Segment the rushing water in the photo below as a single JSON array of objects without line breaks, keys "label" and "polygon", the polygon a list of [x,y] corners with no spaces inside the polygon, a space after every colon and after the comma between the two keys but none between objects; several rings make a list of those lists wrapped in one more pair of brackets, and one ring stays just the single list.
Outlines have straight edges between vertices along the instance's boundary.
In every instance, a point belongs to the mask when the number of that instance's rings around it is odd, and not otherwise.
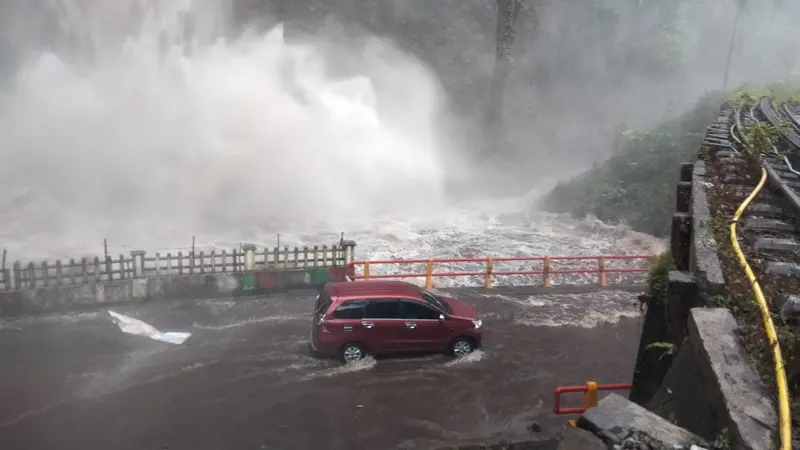
[{"label": "rushing water", "polygon": [[[580,384],[591,378],[602,383],[625,382],[632,372],[640,320],[603,316],[611,310],[634,316],[631,293],[607,291],[600,296],[538,295],[482,296],[463,292],[459,294],[485,315],[486,339],[484,348],[457,361],[440,355],[366,359],[350,366],[312,357],[308,352],[308,334],[314,300],[312,291],[248,301],[230,300],[155,302],[116,309],[165,330],[179,330],[192,332],[184,345],[172,345],[122,333],[105,312],[33,317],[0,321],[0,354],[9,355],[11,364],[0,366],[0,429],[10,450],[64,448],[96,449],[187,448],[199,450],[227,448],[284,450],[369,448],[374,449],[425,449],[448,440],[495,435],[510,437],[525,433],[535,419],[550,437],[567,425],[565,417],[552,415],[552,390],[559,385]],[[569,405],[580,403],[580,395],[564,398]],[[580,327],[564,324],[565,316]],[[563,308],[569,305],[585,304],[583,308]]]},{"label": "rushing water", "polygon": [[105,237],[111,250],[186,248],[195,234],[200,246],[236,245],[244,240],[273,246],[279,233],[284,244],[318,244],[337,239],[341,231],[359,243],[359,255],[372,257],[482,254],[565,254],[583,252],[650,252],[658,242],[626,231],[529,212],[531,200],[522,196],[505,200],[460,200],[445,193],[446,179],[461,169],[451,136],[443,135],[442,118],[448,116],[437,79],[418,60],[373,37],[351,40],[346,45],[316,40],[286,43],[280,26],[261,34],[252,32],[225,38],[231,9],[228,0],[76,1],[49,2],[60,26],[52,46],[30,51],[13,79],[0,90],[1,208],[0,235],[12,258],[72,257],[98,253]]}]

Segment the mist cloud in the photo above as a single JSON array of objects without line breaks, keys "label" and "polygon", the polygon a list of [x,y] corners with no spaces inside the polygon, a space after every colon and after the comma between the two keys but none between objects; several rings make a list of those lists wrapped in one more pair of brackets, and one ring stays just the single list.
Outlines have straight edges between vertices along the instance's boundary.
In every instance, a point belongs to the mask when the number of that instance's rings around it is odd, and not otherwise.
[{"label": "mist cloud", "polygon": [[[284,40],[282,25],[267,32],[223,39],[222,0],[200,8],[188,2],[155,1],[132,18],[128,15],[133,2],[108,1],[78,8],[62,2],[61,18],[72,28],[84,33],[71,48],[28,52],[11,86],[3,90],[0,111],[0,147],[5,155],[1,170],[3,183],[36,198],[44,197],[67,208],[108,216],[149,218],[196,227],[358,217],[434,204],[443,196],[445,141],[436,127],[437,118],[444,112],[440,86],[426,67],[413,57],[374,37],[364,38],[356,47]],[[336,76],[328,68],[336,66]]]}]

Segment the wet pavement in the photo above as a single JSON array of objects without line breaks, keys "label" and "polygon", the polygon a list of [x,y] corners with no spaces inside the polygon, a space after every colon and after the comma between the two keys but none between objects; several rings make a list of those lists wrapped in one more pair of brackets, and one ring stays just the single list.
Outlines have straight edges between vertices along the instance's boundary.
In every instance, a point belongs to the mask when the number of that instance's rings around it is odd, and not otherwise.
[{"label": "wet pavement", "polygon": [[[484,349],[458,361],[438,354],[418,357],[367,359],[350,367],[312,357],[307,349],[314,292],[302,292],[257,299],[174,301],[113,308],[163,330],[192,332],[188,341],[178,346],[122,333],[105,310],[0,321],[0,438],[3,450],[74,449],[192,449],[424,449],[444,441],[490,435],[521,435],[534,419],[550,434],[565,426],[567,418],[552,415],[553,389],[559,385],[582,384],[590,378],[602,383],[625,383],[631,379],[641,321],[635,292],[618,291],[541,293],[507,289],[492,294],[462,290],[459,295],[481,311],[486,329]],[[571,404],[581,403],[578,395]]]}]

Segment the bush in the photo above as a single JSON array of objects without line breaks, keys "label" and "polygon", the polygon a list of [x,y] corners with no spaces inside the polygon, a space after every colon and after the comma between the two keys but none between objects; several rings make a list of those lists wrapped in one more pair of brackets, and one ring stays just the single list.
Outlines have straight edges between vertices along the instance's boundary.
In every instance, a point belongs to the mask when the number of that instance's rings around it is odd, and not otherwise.
[{"label": "bush", "polygon": [[648,296],[656,299],[665,300],[668,281],[668,272],[674,268],[671,252],[668,251],[657,255],[653,259],[650,266],[648,274]]},{"label": "bush", "polygon": [[676,185],[679,175],[679,163],[696,160],[706,128],[716,117],[726,97],[720,93],[710,93],[701,98],[693,109],[676,118],[666,121],[646,132],[627,132],[621,148],[602,164],[572,179],[558,185],[543,199],[542,206],[548,211],[582,216],[593,213],[601,220],[611,222],[626,222],[636,230],[659,236],[668,235],[675,208]]}]

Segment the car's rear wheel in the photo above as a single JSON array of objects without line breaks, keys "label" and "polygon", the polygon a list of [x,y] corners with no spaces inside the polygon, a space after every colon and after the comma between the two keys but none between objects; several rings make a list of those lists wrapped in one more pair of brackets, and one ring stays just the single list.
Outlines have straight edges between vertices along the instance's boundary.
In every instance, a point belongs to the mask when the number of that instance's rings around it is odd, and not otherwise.
[{"label": "car's rear wheel", "polygon": [[452,341],[449,348],[449,352],[452,356],[457,357],[462,357],[467,355],[473,352],[475,348],[472,340],[466,337],[458,337]]},{"label": "car's rear wheel", "polygon": [[363,345],[356,343],[348,343],[342,347],[340,354],[340,358],[345,364],[354,362],[358,361],[362,359],[366,356],[366,351]]}]

